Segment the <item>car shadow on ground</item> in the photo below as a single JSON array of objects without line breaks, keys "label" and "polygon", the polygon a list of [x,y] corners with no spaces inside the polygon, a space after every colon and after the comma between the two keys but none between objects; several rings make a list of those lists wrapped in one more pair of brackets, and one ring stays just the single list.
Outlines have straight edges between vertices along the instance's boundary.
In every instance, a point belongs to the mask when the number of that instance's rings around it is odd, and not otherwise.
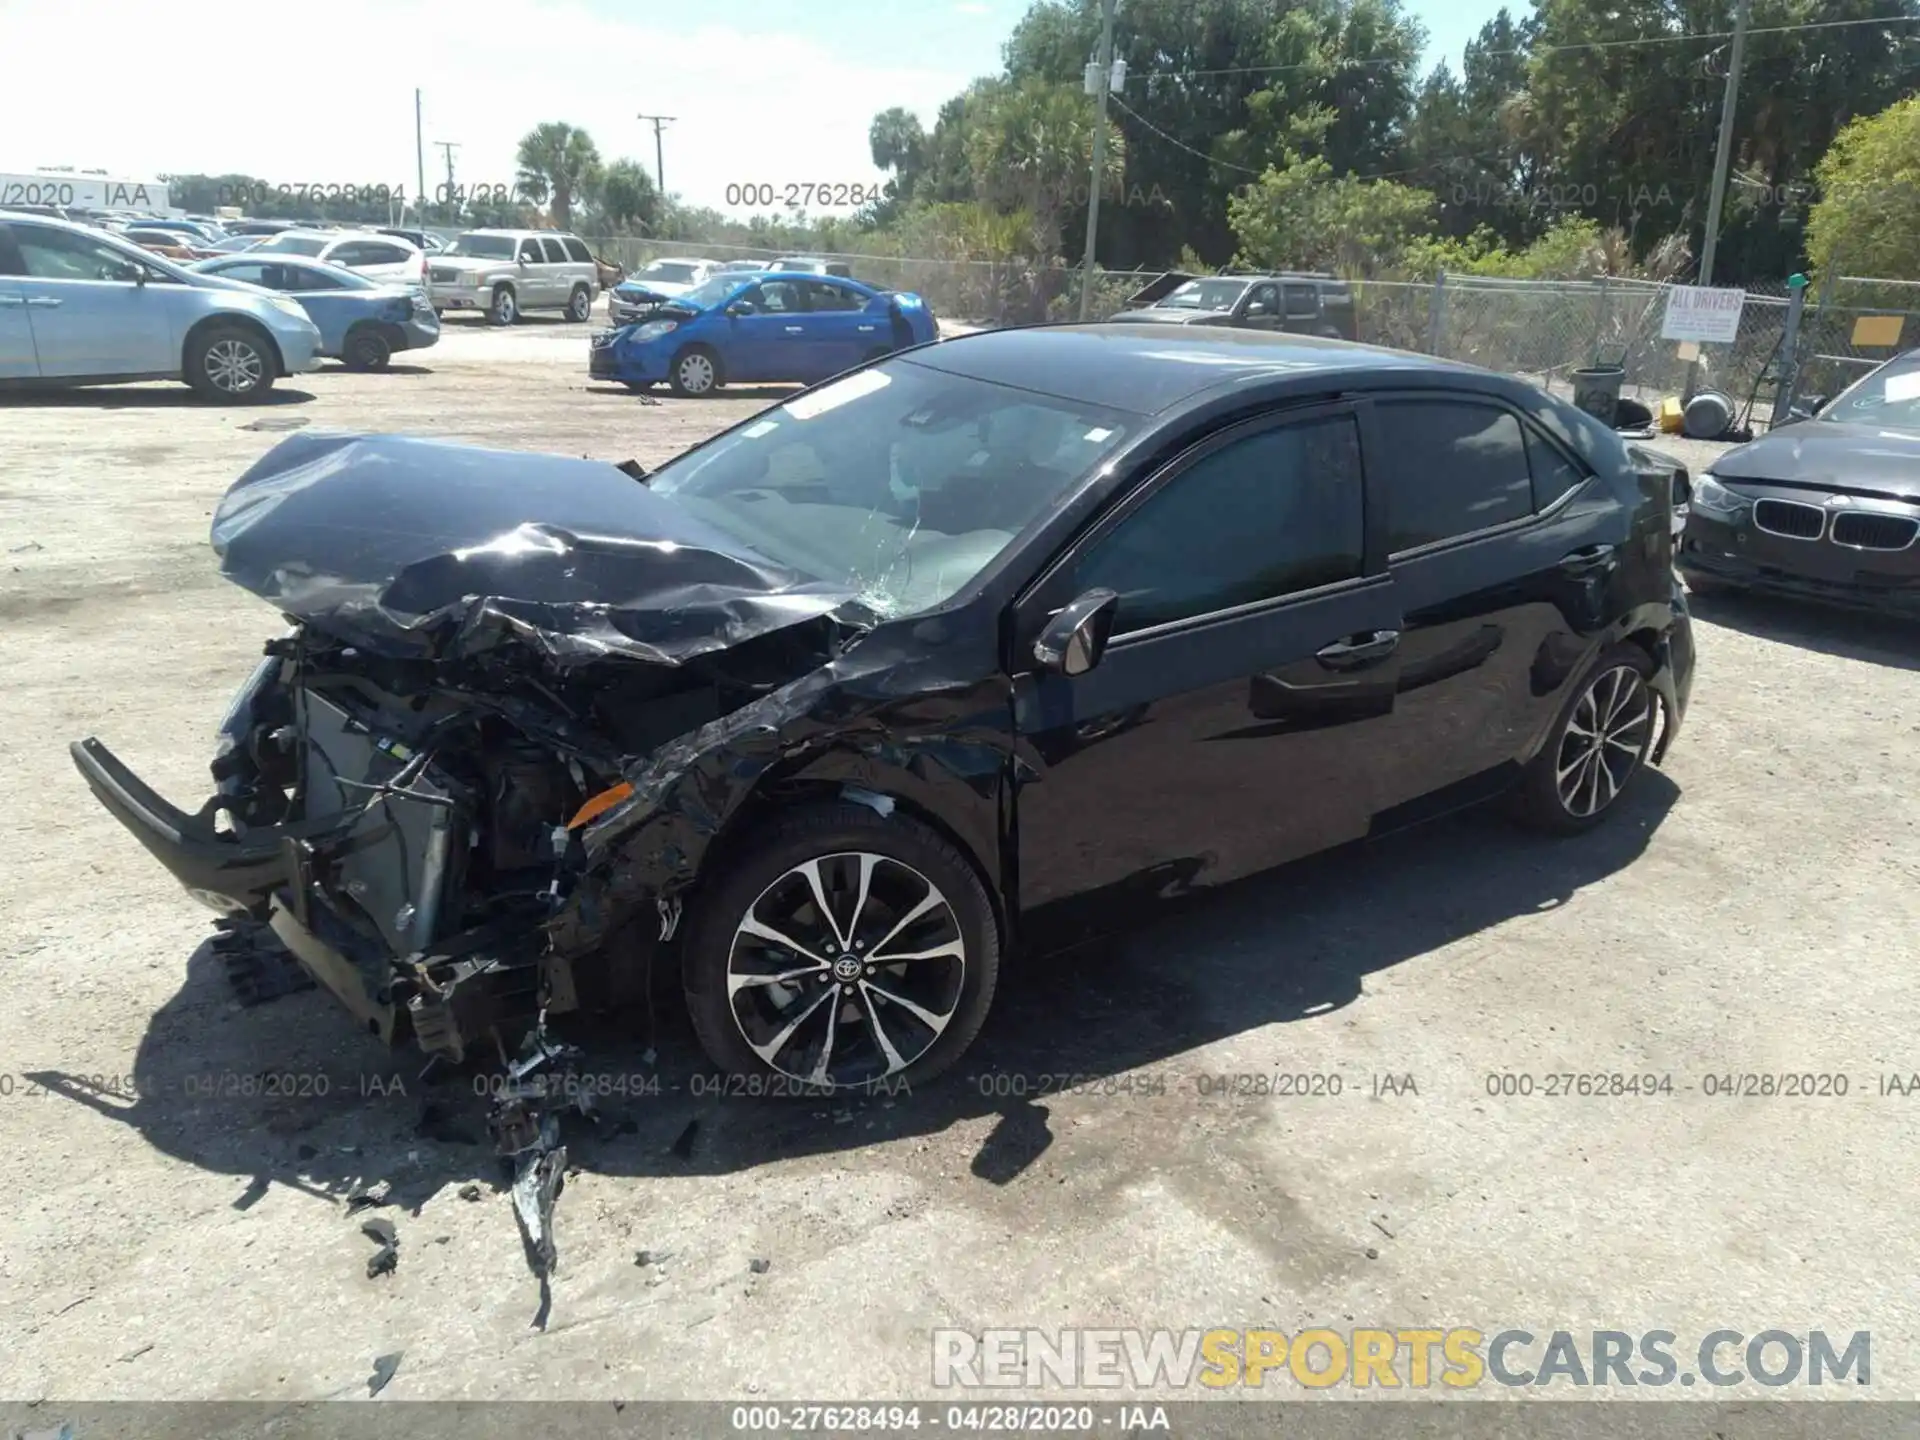
[{"label": "car shadow on ground", "polygon": [[330,360],[323,368],[322,373],[333,375],[355,374],[413,376],[431,375],[435,373],[432,368],[424,365],[408,363],[392,363],[373,371],[358,370],[342,362]]},{"label": "car shadow on ground", "polygon": [[1756,637],[1841,658],[1903,669],[1920,670],[1920,619],[1857,612],[1756,592],[1689,593],[1689,607],[1697,619]]},{"label": "car shadow on ground", "polygon": [[[1064,1075],[1103,1094],[1129,1075],[1193,1088],[1200,1065],[1182,1062],[1197,1048],[1277,1024],[1321,1016],[1363,1000],[1366,978],[1513,919],[1564,905],[1638,858],[1680,793],[1664,774],[1649,770],[1605,827],[1559,842],[1520,831],[1485,808],[1171,903],[1121,941],[1010,961],[981,1037],[952,1072],[912,1092],[843,1098],[739,1096],[712,1075],[664,976],[652,1004],[613,1016],[571,1016],[556,1034],[584,1051],[580,1072],[599,1094],[599,1122],[568,1117],[570,1163],[601,1174],[632,1177],[735,1173],[780,1160],[851,1152],[871,1144],[938,1134],[963,1121],[998,1117],[970,1163],[975,1178],[1000,1186],[1025,1172],[1052,1144],[1048,1118]],[[484,1124],[497,1056],[422,1080],[418,1051],[389,1052],[361,1033],[326,993],[312,990],[248,1010],[238,1006],[208,945],[191,956],[183,988],[153,1017],[126,1076],[99,1075],[125,1067],[92,1063],[32,1075],[32,1082],[136,1128],[157,1149],[201,1168],[246,1179],[233,1204],[246,1209],[273,1183],[338,1200],[360,1182],[386,1179],[397,1203],[415,1209],[444,1188],[477,1178],[502,1179]],[[1197,863],[1168,865],[1134,887],[1156,893]],[[1284,1066],[1284,1050],[1260,1062]]]},{"label": "car shadow on ground", "polygon": [[254,401],[231,404],[205,399],[184,383],[159,382],[114,388],[98,387],[27,388],[16,390],[0,390],[0,407],[88,409],[188,409],[201,408],[239,413],[249,410],[307,403],[315,398],[310,392],[286,388],[284,382]]}]

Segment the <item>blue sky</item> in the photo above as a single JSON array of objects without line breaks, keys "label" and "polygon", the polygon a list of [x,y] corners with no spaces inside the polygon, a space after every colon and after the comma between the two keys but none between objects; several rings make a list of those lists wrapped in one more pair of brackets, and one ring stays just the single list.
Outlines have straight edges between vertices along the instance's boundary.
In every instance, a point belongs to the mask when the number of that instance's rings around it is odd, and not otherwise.
[{"label": "blue sky", "polygon": [[[665,132],[666,187],[692,203],[728,210],[729,187],[878,184],[867,146],[867,127],[878,110],[901,104],[931,123],[940,105],[972,79],[999,70],[1001,46],[1027,8],[1027,0],[719,0],[705,5],[646,5],[637,0],[328,0],[328,32],[365,37],[378,61],[355,65],[351,99],[279,107],[270,124],[232,125],[210,121],[205,107],[152,105],[155,75],[258,73],[262,53],[296,57],[293,85],[329,72],[312,48],[311,9],[282,6],[249,11],[248,25],[153,24],[148,0],[0,0],[0,55],[88,54],[85,104],[76,103],[71,74],[59,66],[15,65],[0,88],[0,174],[68,163],[138,180],[164,173],[245,173],[278,185],[417,186],[414,91],[422,90],[429,190],[446,179],[436,141],[454,141],[457,186],[511,184],[516,140],[539,121],[564,120],[588,129],[607,158],[630,156],[654,167],[653,131],[635,117],[642,111],[680,117]],[[1409,7],[1431,33],[1423,72],[1444,55],[1457,65],[1460,49],[1499,8],[1497,0],[1417,0]],[[132,34],[140,44],[99,46],[96,36]],[[52,135],[59,153],[40,153]]]}]

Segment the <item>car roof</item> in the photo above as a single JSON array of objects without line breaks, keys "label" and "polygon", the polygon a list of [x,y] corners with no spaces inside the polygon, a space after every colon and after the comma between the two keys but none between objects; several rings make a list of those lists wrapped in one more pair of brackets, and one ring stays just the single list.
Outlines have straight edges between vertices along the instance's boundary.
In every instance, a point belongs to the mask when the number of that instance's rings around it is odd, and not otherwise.
[{"label": "car roof", "polygon": [[460,231],[459,234],[509,238],[546,237],[561,239],[578,238],[572,231],[525,229],[506,229],[487,227],[479,227]]},{"label": "car roof", "polygon": [[1225,327],[1152,326],[1098,323],[1037,326],[978,332],[917,349],[904,359],[911,363],[1070,400],[1151,416],[1230,383],[1280,382],[1297,376],[1301,392],[1324,388],[1327,375],[1372,372],[1446,373],[1493,383],[1505,379],[1491,372],[1431,356],[1312,336]]}]

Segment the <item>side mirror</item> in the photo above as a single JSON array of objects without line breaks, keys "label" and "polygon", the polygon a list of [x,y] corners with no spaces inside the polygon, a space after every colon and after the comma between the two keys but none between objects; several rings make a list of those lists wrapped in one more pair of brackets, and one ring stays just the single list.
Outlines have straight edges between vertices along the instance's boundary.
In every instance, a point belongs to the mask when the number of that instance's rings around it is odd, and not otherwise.
[{"label": "side mirror", "polygon": [[517,264],[522,267],[528,266],[531,262],[525,255],[520,255],[517,259]]},{"label": "side mirror", "polygon": [[1110,637],[1117,613],[1119,595],[1110,589],[1096,588],[1086,592],[1049,619],[1034,645],[1034,658],[1041,667],[1071,678],[1087,673],[1099,663]]},{"label": "side mirror", "polygon": [[725,313],[730,317],[737,318],[752,313],[752,307],[742,302],[735,302],[727,306]]}]

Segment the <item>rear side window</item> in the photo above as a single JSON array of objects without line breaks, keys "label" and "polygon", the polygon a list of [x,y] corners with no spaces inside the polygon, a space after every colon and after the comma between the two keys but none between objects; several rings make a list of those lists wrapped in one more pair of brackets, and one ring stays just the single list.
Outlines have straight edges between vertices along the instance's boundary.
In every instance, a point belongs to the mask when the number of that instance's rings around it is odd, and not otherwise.
[{"label": "rear side window", "polygon": [[1360,576],[1363,564],[1364,509],[1359,443],[1353,418],[1340,415],[1281,426],[1225,444],[1172,478],[1076,562],[1075,591],[1107,586],[1121,595],[1116,634],[1235,608]]},{"label": "rear side window", "polygon": [[593,256],[583,241],[575,237],[568,236],[562,238],[561,243],[568,257],[574,262],[592,264]]},{"label": "rear side window", "polygon": [[0,275],[19,276],[25,273],[23,260],[12,229],[4,223],[0,223]]},{"label": "rear side window", "polygon": [[1389,551],[1399,552],[1482,530],[1530,515],[1534,508],[1533,481],[1521,425],[1510,413],[1492,406],[1463,401],[1393,400],[1378,404],[1376,412],[1387,456]]},{"label": "rear side window", "polygon": [[1318,315],[1320,307],[1318,290],[1313,285],[1299,284],[1289,284],[1284,287],[1286,308],[1286,316],[1294,318],[1310,318]]},{"label": "rear side window", "polygon": [[1586,471],[1567,457],[1555,446],[1529,428],[1524,433],[1531,472],[1534,510],[1544,511],[1587,478]]},{"label": "rear side window", "polygon": [[546,263],[559,264],[567,263],[567,256],[564,248],[558,240],[550,237],[542,237],[541,241],[545,254]]}]

